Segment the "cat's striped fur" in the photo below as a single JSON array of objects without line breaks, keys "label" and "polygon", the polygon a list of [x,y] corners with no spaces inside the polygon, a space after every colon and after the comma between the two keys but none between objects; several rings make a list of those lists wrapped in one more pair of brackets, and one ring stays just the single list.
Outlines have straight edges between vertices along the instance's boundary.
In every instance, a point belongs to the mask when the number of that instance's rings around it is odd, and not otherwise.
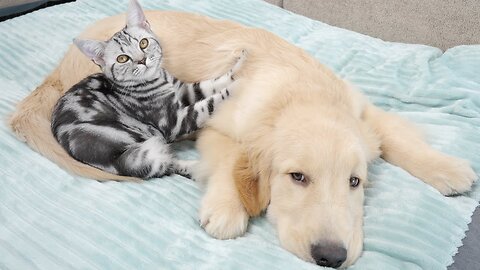
[{"label": "cat's striped fur", "polygon": [[162,54],[160,44],[150,29],[141,9],[136,1],[131,1],[127,19],[127,26],[106,42],[87,40],[75,40],[75,45],[102,68],[103,72],[89,76],[74,86],[58,101],[52,116],[52,132],[58,141],[71,156],[82,162],[115,174],[145,178],[160,177],[167,174],[174,173],[189,175],[193,161],[177,160],[170,151],[169,144],[174,141],[201,128],[220,103],[229,97],[234,74],[241,66],[246,57],[245,50],[230,71],[217,78],[194,83],[181,82],[161,67]]}]

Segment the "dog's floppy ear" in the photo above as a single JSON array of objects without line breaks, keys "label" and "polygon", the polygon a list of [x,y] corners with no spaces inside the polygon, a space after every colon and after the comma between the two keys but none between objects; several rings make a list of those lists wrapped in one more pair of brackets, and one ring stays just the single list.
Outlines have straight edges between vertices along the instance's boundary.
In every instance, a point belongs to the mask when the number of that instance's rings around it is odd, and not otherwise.
[{"label": "dog's floppy ear", "polygon": [[364,143],[364,149],[365,155],[367,162],[369,162],[376,158],[380,156],[381,152],[381,138],[368,123],[366,123],[362,116],[363,123],[361,123],[360,127],[360,131],[363,138]]},{"label": "dog's floppy ear", "polygon": [[368,162],[380,156],[380,148],[381,140],[379,136],[372,127],[373,127],[366,119],[369,113],[373,107],[365,96],[355,87],[351,84],[349,82],[345,81],[347,93],[349,94],[351,101],[351,108],[354,115],[358,119],[362,121],[360,128],[361,135],[364,143],[364,150],[366,159]]},{"label": "dog's floppy ear", "polygon": [[[236,186],[242,202],[248,214],[252,217],[260,215],[263,210],[266,209],[270,200],[270,187],[269,183],[270,173],[269,165],[265,164],[262,164],[259,157],[255,155],[249,155],[242,151],[235,163],[233,174]],[[261,166],[266,165],[265,168]]]}]

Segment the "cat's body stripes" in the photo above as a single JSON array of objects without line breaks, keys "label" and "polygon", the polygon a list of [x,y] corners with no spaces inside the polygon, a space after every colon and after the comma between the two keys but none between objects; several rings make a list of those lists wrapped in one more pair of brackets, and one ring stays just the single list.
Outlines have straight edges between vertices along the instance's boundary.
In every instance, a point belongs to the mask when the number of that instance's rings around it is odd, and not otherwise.
[{"label": "cat's body stripes", "polygon": [[[71,156],[82,162],[115,174],[144,178],[159,177],[172,173],[189,175],[193,161],[177,160],[171,153],[169,147],[170,143],[201,128],[221,102],[229,98],[234,74],[241,66],[246,57],[244,50],[231,70],[217,78],[194,83],[183,83],[161,67],[161,45],[146,26],[146,21],[141,13],[139,18],[129,18],[132,22],[106,42],[86,41],[76,41],[77,46],[95,62],[102,67],[103,73],[93,74],[72,87],[58,102],[52,114],[52,132],[58,141]],[[138,12],[139,6],[134,7],[134,12]]]}]

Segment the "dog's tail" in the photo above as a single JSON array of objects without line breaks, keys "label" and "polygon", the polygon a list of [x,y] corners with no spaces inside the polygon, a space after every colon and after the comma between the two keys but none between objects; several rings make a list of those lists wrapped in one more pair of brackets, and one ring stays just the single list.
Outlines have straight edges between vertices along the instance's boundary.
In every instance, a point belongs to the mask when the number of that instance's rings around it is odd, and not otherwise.
[{"label": "dog's tail", "polygon": [[20,140],[24,141],[32,148],[66,170],[71,172],[77,175],[102,181],[114,180],[117,181],[136,181],[136,178],[121,176],[109,173],[103,171],[80,162],[72,158],[61,146],[55,139],[51,131],[51,114],[54,106],[64,91],[62,83],[60,81],[60,71],[57,69],[31,94],[18,104],[16,110],[9,119],[9,125]]}]

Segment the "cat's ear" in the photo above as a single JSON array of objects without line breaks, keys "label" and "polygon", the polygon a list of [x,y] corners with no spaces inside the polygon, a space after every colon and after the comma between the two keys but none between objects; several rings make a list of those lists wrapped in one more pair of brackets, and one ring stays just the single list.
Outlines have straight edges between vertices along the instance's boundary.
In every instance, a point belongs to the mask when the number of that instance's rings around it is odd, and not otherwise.
[{"label": "cat's ear", "polygon": [[127,13],[127,27],[140,27],[146,29],[150,29],[150,26],[140,5],[137,0],[130,0],[130,1]]},{"label": "cat's ear", "polygon": [[107,43],[102,41],[90,40],[74,39],[73,41],[76,46],[89,58],[95,63],[100,66],[103,67],[105,66],[104,55],[106,44]]}]

